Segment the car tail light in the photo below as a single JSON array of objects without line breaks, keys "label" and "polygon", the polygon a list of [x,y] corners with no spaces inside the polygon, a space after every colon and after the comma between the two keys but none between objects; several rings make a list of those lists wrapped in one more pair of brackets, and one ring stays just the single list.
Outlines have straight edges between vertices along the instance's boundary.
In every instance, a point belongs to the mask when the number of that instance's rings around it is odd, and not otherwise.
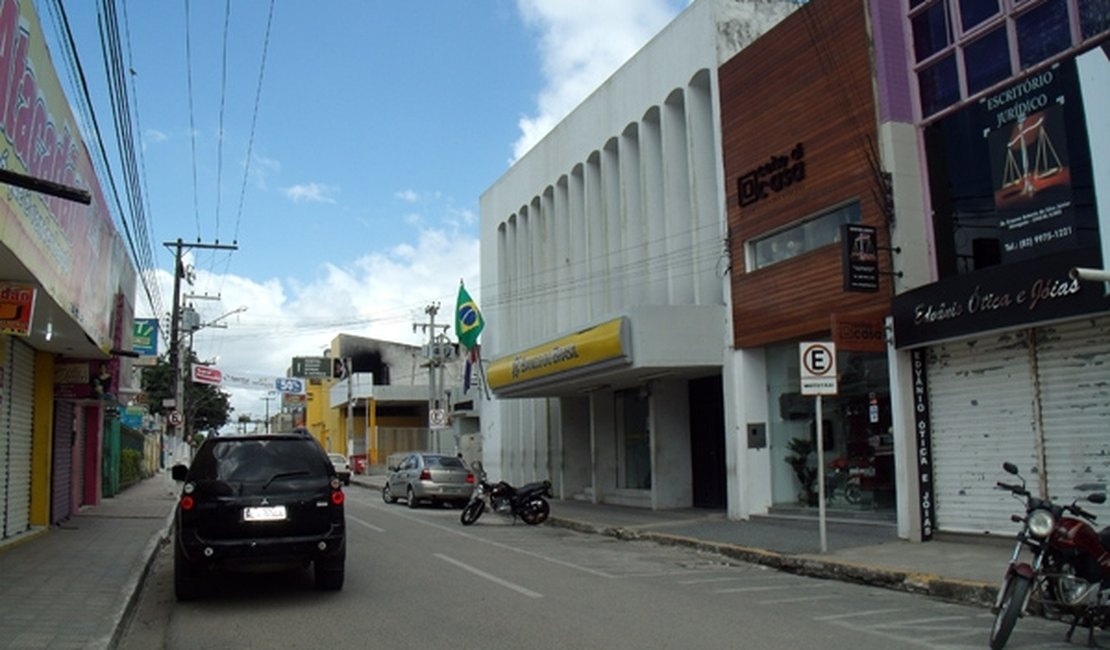
[{"label": "car tail light", "polygon": [[180,500],[180,505],[181,509],[185,511],[189,511],[193,509],[195,505],[195,501],[193,497],[189,495],[184,495]]},{"label": "car tail light", "polygon": [[431,473],[429,469],[423,469],[419,477],[419,480],[424,481],[428,481],[432,480]]},{"label": "car tail light", "polygon": [[475,478],[473,474],[472,473],[467,475],[466,482],[468,484],[472,484],[475,482]]},{"label": "car tail light", "polygon": [[331,500],[332,504],[338,506],[343,504],[345,500],[345,493],[341,490],[336,490],[331,493]]}]

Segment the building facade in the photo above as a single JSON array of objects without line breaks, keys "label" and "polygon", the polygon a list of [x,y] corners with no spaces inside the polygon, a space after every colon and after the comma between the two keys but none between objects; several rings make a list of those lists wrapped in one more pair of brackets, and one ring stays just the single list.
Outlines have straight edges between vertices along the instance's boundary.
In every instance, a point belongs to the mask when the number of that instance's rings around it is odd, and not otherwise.
[{"label": "building facade", "polygon": [[[818,504],[823,479],[827,508],[893,520],[897,513],[897,481],[889,366],[884,325],[897,284],[924,277],[924,265],[902,258],[890,241],[897,237],[908,257],[917,254],[910,240],[919,238],[919,215],[909,209],[895,217],[893,187],[906,191],[917,179],[895,179],[889,159],[915,157],[913,140],[881,132],[877,105],[890,99],[880,93],[874,60],[878,35],[872,28],[871,15],[893,3],[815,1],[800,9],[720,67],[722,139],[729,241],[732,342],[725,392],[739,396],[728,425],[729,455],[737,468],[731,484],[730,513],[740,517]],[[837,393],[817,399],[801,392],[801,344],[824,341],[836,345]]]},{"label": "building facade", "polygon": [[[327,353],[316,365],[328,368],[326,373],[301,373],[308,381],[306,399],[299,423],[307,428],[327,451],[345,454],[361,465],[382,466],[391,454],[416,450],[425,450],[449,453],[465,452],[469,457],[480,458],[481,450],[477,440],[477,416],[472,399],[463,394],[463,363],[452,344],[444,343],[437,351],[439,361],[433,364],[428,346],[418,346],[341,334],[332,340]],[[434,366],[435,382],[430,379]]]},{"label": "building facade", "polygon": [[[900,293],[893,301],[893,370],[901,387],[903,441],[911,499],[906,500],[914,537],[927,538],[936,533],[1009,533],[1012,502],[994,488],[1004,461],[1014,462],[1038,492],[1065,501],[1110,483],[1110,301],[1106,284],[1074,278],[1072,268],[1106,268],[1110,187],[1110,131],[1105,115],[1110,89],[1110,2],[1046,0],[1035,2],[967,3],[934,0],[914,3],[903,18],[909,40],[906,55],[912,75],[914,131],[918,144],[929,280]],[[1105,517],[1110,508],[1092,508]]]},{"label": "building facade", "polygon": [[0,543],[18,539],[69,517],[80,506],[95,503],[118,486],[119,477],[104,460],[118,462],[120,447],[119,402],[132,392],[130,362],[118,353],[131,350],[136,274],[123,240],[114,225],[88,153],[60,85],[32,2],[0,1],[0,156],[7,171],[89,192],[91,202],[86,204],[5,184],[0,199]]},{"label": "building facade", "polygon": [[483,311],[487,319],[482,341],[493,399],[481,405],[481,436],[486,467],[491,475],[515,483],[550,477],[560,497],[647,507],[725,507],[732,464],[726,455],[726,413],[738,397],[725,389],[723,379],[730,343],[730,316],[725,282],[729,261],[725,231],[718,66],[798,7],[794,2],[697,0],[507,171],[480,197]]}]

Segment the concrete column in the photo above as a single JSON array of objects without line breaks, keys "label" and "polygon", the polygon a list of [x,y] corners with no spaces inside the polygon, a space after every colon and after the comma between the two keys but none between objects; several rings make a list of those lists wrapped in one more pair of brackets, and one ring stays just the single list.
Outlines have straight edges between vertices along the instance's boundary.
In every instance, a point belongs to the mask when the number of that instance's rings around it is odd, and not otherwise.
[{"label": "concrete column", "polygon": [[646,295],[647,288],[644,282],[643,273],[647,258],[641,178],[641,162],[639,142],[639,130],[637,125],[630,125],[619,139],[619,157],[618,161],[620,184],[620,227],[623,233],[620,263],[623,276],[622,291],[626,305],[637,305],[643,303]]},{"label": "concrete column", "polygon": [[676,90],[665,101],[661,112],[662,148],[666,229],[666,262],[669,291],[668,304],[694,305],[693,245],[693,231],[696,225],[691,213],[689,156],[686,125],[685,98],[681,90]]},{"label": "concrete column", "polygon": [[646,229],[645,236],[647,247],[646,266],[642,275],[646,285],[646,304],[659,305],[667,304],[666,267],[666,231],[663,187],[664,183],[659,108],[651,108],[640,125],[641,183]]},{"label": "concrete column", "polygon": [[650,432],[652,463],[652,509],[660,509],[693,507],[691,445],[689,402],[686,382],[681,380],[657,381],[650,382]]}]

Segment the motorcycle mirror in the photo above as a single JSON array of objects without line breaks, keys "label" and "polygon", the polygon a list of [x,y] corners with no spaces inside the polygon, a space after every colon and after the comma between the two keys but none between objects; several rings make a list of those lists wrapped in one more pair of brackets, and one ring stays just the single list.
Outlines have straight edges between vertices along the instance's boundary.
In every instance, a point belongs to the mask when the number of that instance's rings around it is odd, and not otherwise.
[{"label": "motorcycle mirror", "polygon": [[1018,475],[1018,468],[1013,463],[1007,462],[1003,462],[1003,469],[1008,473],[1014,475]]},{"label": "motorcycle mirror", "polygon": [[1106,502],[1106,497],[1105,493],[1096,493],[1088,496],[1088,501],[1095,504],[1102,504]]}]

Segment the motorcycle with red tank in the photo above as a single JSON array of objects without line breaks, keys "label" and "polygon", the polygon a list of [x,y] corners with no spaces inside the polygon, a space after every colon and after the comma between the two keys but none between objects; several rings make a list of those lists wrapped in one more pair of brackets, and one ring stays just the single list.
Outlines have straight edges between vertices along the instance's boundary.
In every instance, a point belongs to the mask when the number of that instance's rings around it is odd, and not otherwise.
[{"label": "motorcycle with red tank", "polygon": [[[1013,515],[1010,519],[1023,525],[1018,534],[1013,554],[994,606],[995,618],[990,635],[990,647],[995,650],[1003,649],[1018,619],[1029,611],[1053,619],[1071,623],[1064,639],[1070,642],[1076,627],[1088,627],[1088,646],[1094,647],[1094,628],[1105,629],[1110,621],[1110,526],[1097,532],[1093,525],[1097,517],[1079,505],[1079,499],[1067,506],[1031,495],[1015,464],[1005,462],[1002,469],[1021,480],[1020,484],[998,482],[996,486],[1024,501],[1025,515]],[[1098,504],[1106,503],[1106,492],[1094,492],[1085,497],[1088,502]],[[1078,491],[1098,489],[1104,486],[1077,486]],[[1030,561],[1022,561],[1025,549],[1033,555]]]}]

